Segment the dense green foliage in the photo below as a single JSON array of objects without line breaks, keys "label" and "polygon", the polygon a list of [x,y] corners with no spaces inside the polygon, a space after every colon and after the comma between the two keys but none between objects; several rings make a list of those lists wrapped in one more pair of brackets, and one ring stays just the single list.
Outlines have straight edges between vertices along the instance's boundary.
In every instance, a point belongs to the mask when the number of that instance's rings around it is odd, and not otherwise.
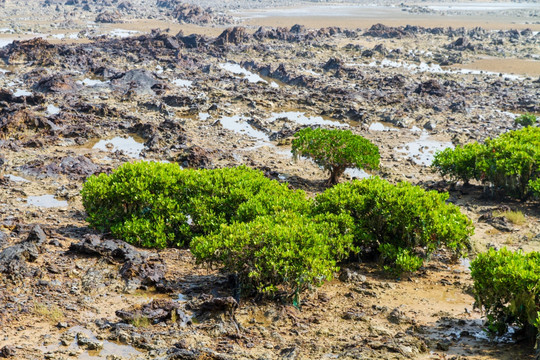
[{"label": "dense green foliage", "polygon": [[526,198],[531,193],[530,180],[534,181],[540,177],[540,128],[534,127],[527,127],[522,129],[505,133],[494,139],[487,139],[484,144],[471,144],[453,149],[447,149],[436,154],[432,167],[444,176],[449,175],[455,180],[459,179],[467,182],[471,179],[476,179],[495,187],[495,190],[502,190],[513,197]]},{"label": "dense green foliage", "polygon": [[[82,198],[91,225],[136,245],[148,247],[184,246],[189,244],[198,261],[221,265],[228,271],[238,274],[244,288],[265,293],[284,290],[295,293],[332,277],[339,261],[359,251],[379,251],[386,269],[397,274],[406,271],[415,271],[421,266],[424,258],[439,247],[445,246],[458,253],[464,250],[472,230],[471,222],[453,205],[445,204],[448,195],[429,192],[407,183],[401,183],[396,186],[378,178],[337,185],[316,197],[315,201],[307,199],[304,192],[290,190],[287,185],[266,178],[262,172],[244,167],[209,170],[183,170],[176,164],[148,162],[126,163],[108,175],[91,176],[83,186]],[[424,256],[419,256],[419,248]]]},{"label": "dense green foliage", "polygon": [[328,213],[338,214],[345,213],[353,217],[354,223],[355,245],[365,251],[379,251],[389,267],[395,268],[397,272],[416,270],[421,264],[416,253],[417,248],[423,248],[424,258],[437,249],[444,246],[459,254],[466,250],[473,228],[471,221],[453,204],[445,204],[449,194],[443,194],[433,191],[426,191],[417,186],[404,182],[395,185],[376,177],[365,180],[339,184],[316,197],[314,212],[319,214]]},{"label": "dense green foliage", "polygon": [[340,177],[347,168],[372,169],[377,169],[379,165],[380,155],[377,147],[368,140],[359,135],[355,135],[349,130],[333,130],[304,128],[295,134],[295,138],[292,142],[292,152],[295,157],[301,155],[312,159],[319,167],[330,172],[329,184],[337,184]]},{"label": "dense green foliage", "polygon": [[266,178],[261,172],[244,167],[209,170],[183,170],[176,164],[146,162],[126,163],[109,175],[103,174],[90,177],[83,187],[82,193],[83,203],[88,215],[88,221],[95,227],[104,231],[110,231],[115,236],[137,245],[148,247],[182,246],[189,243],[193,236],[208,234],[219,229],[221,224],[226,224],[235,221],[250,221],[261,215],[273,214],[283,210],[306,212],[310,207],[303,191],[292,191],[285,185]]},{"label": "dense green foliage", "polygon": [[515,124],[517,125],[521,125],[525,127],[534,125],[537,121],[537,117],[533,114],[531,113],[527,113],[519,116],[515,119]]},{"label": "dense green foliage", "polygon": [[388,243],[380,245],[378,249],[381,255],[382,262],[391,265],[383,265],[385,270],[398,276],[402,273],[407,272],[413,272],[418,270],[423,264],[423,259],[412,253],[411,249],[404,249]]},{"label": "dense green foliage", "polygon": [[540,327],[540,252],[534,252],[526,254],[519,252],[512,252],[504,248],[498,251],[491,249],[486,253],[479,254],[477,258],[471,263],[471,274],[474,280],[474,291],[477,304],[484,307],[487,315],[489,329],[500,334],[504,333],[509,325],[515,324],[529,330],[530,335],[534,335],[534,327],[537,333]]},{"label": "dense green foliage", "polygon": [[220,231],[208,236],[193,239],[191,248],[194,255],[199,259],[223,265],[227,270],[238,274],[243,285],[261,292],[273,292],[278,289],[276,285],[281,285],[286,290],[296,292],[312,284],[319,284],[326,279],[331,279],[333,272],[337,270],[336,263],[350,253],[352,249],[353,237],[350,231],[352,219],[345,215],[335,215],[327,214],[313,217],[291,212],[285,212],[272,216],[261,216],[248,223],[235,222],[230,225],[222,225]]},{"label": "dense green foliage", "polygon": [[537,179],[533,181],[532,179],[529,183],[530,188],[534,195],[538,198],[540,198],[540,178]]},{"label": "dense green foliage", "polygon": [[457,146],[455,149],[447,148],[437,153],[432,164],[433,168],[438,170],[442,176],[449,176],[454,181],[460,180],[467,183],[472,179],[481,180],[481,171],[479,171],[478,166],[484,155],[484,150],[483,145],[476,143],[473,143],[462,146]]},{"label": "dense green foliage", "polygon": [[193,177],[194,170],[182,171],[178,165],[148,162],[125,163],[109,175],[90,176],[83,186],[82,193],[83,204],[88,215],[87,219],[91,225],[103,231],[111,231],[113,235],[134,244],[149,247],[158,247],[162,248],[168,245],[180,245],[191,236],[191,230],[188,224],[187,194],[182,185],[188,178]]}]

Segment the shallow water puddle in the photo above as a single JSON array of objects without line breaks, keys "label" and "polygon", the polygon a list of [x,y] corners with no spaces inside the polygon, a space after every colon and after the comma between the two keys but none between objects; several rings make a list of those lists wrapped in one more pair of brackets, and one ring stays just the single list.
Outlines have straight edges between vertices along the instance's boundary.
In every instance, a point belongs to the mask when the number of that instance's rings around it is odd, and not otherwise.
[{"label": "shallow water puddle", "polygon": [[421,165],[428,166],[432,163],[434,156],[437,151],[441,151],[447,148],[455,148],[451,142],[446,142],[438,141],[430,139],[428,133],[425,131],[423,131],[419,139],[409,143],[405,144],[403,147],[394,149],[398,152],[406,153],[409,158],[413,160],[415,164]]},{"label": "shallow water puddle", "polygon": [[92,147],[92,149],[96,149],[111,152],[111,153],[119,150],[123,152],[128,156],[139,159],[141,153],[144,148],[143,139],[135,135],[124,137],[119,136],[109,139],[102,139],[96,142]]},{"label": "shallow water puddle", "polygon": [[28,196],[26,200],[28,205],[33,206],[44,208],[68,207],[68,202],[64,200],[57,200],[54,195],[46,194],[48,195],[32,196]]},{"label": "shallow water puddle", "polygon": [[207,120],[212,116],[208,113],[199,113],[198,116],[201,121],[203,121]]},{"label": "shallow water puddle", "polygon": [[60,108],[57,107],[57,106],[50,104],[52,105],[48,105],[46,111],[49,115],[55,115],[59,113],[60,113]]},{"label": "shallow water puddle", "polygon": [[369,129],[371,131],[399,131],[399,129],[384,125],[383,123],[379,122],[374,122],[370,124]]},{"label": "shallow water puddle", "polygon": [[84,347],[79,347],[78,342],[78,334],[82,335],[91,341],[101,343],[103,348],[95,350],[86,350],[77,357],[77,359],[82,360],[105,359],[114,355],[123,359],[129,359],[142,354],[142,353],[131,346],[105,340],[98,340],[96,336],[89,330],[81,326],[75,326],[66,331],[67,333],[73,336],[73,340],[69,345],[63,346],[62,343],[41,347],[41,350],[47,353],[53,353],[57,351],[66,349],[76,351]]},{"label": "shallow water puddle", "polygon": [[29,183],[32,182],[26,179],[25,178],[10,174],[6,174],[5,177],[12,181],[17,182],[25,183]]},{"label": "shallow water puddle", "polygon": [[393,61],[386,58],[380,61],[373,61],[367,64],[363,63],[350,63],[346,65],[351,66],[385,68],[399,68],[410,71],[412,73],[422,73],[424,72],[442,74],[453,74],[476,75],[484,75],[499,76],[501,75],[505,78],[513,80],[521,80],[525,78],[522,76],[511,74],[506,74],[484,70],[476,69],[457,68],[443,69],[440,65],[436,64],[422,62],[418,65],[401,61]]},{"label": "shallow water puddle", "polygon": [[460,265],[464,268],[466,272],[470,272],[471,262],[472,261],[468,258],[460,258],[459,261]]},{"label": "shallow water puddle", "polygon": [[176,79],[172,81],[172,85],[173,84],[179,87],[189,88],[192,87],[193,81],[180,79]]},{"label": "shallow water puddle", "polygon": [[79,35],[78,33],[64,34],[66,33],[60,33],[56,34],[53,34],[48,37],[59,40],[66,39],[66,38],[71,39],[76,39],[80,36]]},{"label": "shallow water puddle", "polygon": [[12,43],[15,39],[9,38],[0,38],[0,48],[2,48]]},{"label": "shallow water puddle", "polygon": [[132,30],[118,29],[114,29],[109,32],[109,34],[114,37],[125,38],[126,38],[134,35],[140,33],[140,31]]},{"label": "shallow water puddle", "polygon": [[18,89],[14,92],[13,96],[17,97],[26,96],[31,96],[32,94],[32,93],[26,90],[22,89]]},{"label": "shallow water puddle", "polygon": [[349,168],[345,170],[345,174],[349,175],[350,177],[359,179],[363,179],[371,177],[372,176],[362,169],[350,168]]},{"label": "shallow water puddle", "polygon": [[86,78],[85,79],[81,81],[77,81],[78,84],[82,84],[82,85],[90,87],[101,86],[106,84],[109,83],[98,79],[94,79]]},{"label": "shallow water puddle", "polygon": [[[251,83],[256,83],[260,82],[268,84],[268,81],[264,79],[259,75],[251,72],[245,69],[238,64],[228,63],[219,63],[219,67],[236,75],[241,75]],[[272,81],[269,86],[276,88],[279,88],[279,85],[277,83]]]},{"label": "shallow water puddle", "polygon": [[529,3],[522,4],[513,2],[503,2],[499,3],[491,2],[468,3],[462,2],[458,2],[447,5],[427,5],[427,7],[433,10],[440,11],[491,11],[489,12],[498,11],[502,11],[524,9],[534,9],[532,8],[540,9],[540,5]]},{"label": "shallow water puddle", "polygon": [[219,120],[222,125],[225,129],[231,130],[237,133],[244,134],[256,139],[264,141],[269,141],[268,135],[261,131],[256,129],[249,124],[244,117],[237,115],[229,117],[223,117]]},{"label": "shallow water puddle", "polygon": [[282,118],[286,118],[298,124],[303,125],[311,126],[312,125],[328,125],[340,127],[346,127],[350,126],[339,122],[326,119],[320,116],[307,116],[304,112],[291,111],[287,112],[272,113],[272,114],[268,121],[273,122],[277,120]]}]

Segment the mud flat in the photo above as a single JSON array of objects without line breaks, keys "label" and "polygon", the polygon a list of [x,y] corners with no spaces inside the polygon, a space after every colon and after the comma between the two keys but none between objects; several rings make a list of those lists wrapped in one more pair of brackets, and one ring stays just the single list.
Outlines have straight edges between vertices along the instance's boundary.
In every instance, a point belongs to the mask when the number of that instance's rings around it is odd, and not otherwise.
[{"label": "mud flat", "polygon": [[319,27],[338,26],[352,29],[362,27],[369,27],[381,21],[390,26],[413,25],[428,27],[465,27],[470,28],[479,26],[491,30],[532,28],[537,31],[540,27],[538,20],[538,15],[540,8],[536,2],[520,3],[512,3],[508,2],[496,3],[475,2],[446,4],[442,2],[438,3],[401,3],[397,2],[382,4],[375,2],[359,2],[355,4],[310,4],[273,8],[239,10],[232,13],[251,25],[282,26],[289,27],[295,24],[301,24],[310,27]]},{"label": "mud flat", "polygon": [[[126,162],[141,160],[175,162],[184,167],[212,168],[245,164],[313,195],[324,190],[327,175],[307,159],[293,160],[289,148],[293,133],[307,126],[348,129],[378,144],[381,154],[381,170],[373,173],[349,169],[343,181],[377,175],[394,182],[405,180],[438,191],[450,191],[450,200],[473,220],[476,229],[469,258],[491,246],[540,251],[540,215],[537,202],[490,198],[479,184],[450,186],[428,168],[435,150],[493,137],[515,128],[514,117],[523,112],[540,113],[539,38],[532,15],[514,26],[510,22],[494,31],[474,26],[448,28],[440,21],[428,27],[406,25],[411,8],[384,8],[396,14],[396,27],[386,18],[370,24],[326,28],[317,23],[285,27],[228,26],[219,22],[253,10],[251,1],[239,10],[226,1],[216,14],[196,18],[216,23],[181,24],[170,16],[171,9],[134,1],[132,6],[153,18],[138,19],[134,10],[105,2],[99,8],[60,4],[28,8],[36,13],[30,20],[18,3],[7,2],[0,27],[14,30],[2,33],[8,40],[38,32],[46,37],[4,44],[0,51],[0,310],[0,353],[15,359],[415,359],[534,359],[532,352],[518,332],[494,339],[484,335],[482,313],[474,307],[467,258],[458,263],[442,250],[418,273],[398,280],[382,272],[376,263],[345,263],[335,280],[304,294],[299,310],[285,300],[245,298],[232,314],[216,305],[233,294],[226,273],[197,265],[188,249],[153,250],[136,248],[89,228],[79,192],[87,176],[109,172]],[[493,219],[492,212],[507,209],[524,212],[526,222],[519,224]],[[116,9],[120,13],[118,23],[95,23],[97,14]],[[57,22],[52,32],[37,16],[67,18],[74,13],[73,22]],[[261,17],[248,20],[260,26],[270,18]],[[438,13],[418,14],[454,21]],[[524,15],[523,8],[501,10]],[[296,22],[298,18],[278,14],[279,18]]]}]

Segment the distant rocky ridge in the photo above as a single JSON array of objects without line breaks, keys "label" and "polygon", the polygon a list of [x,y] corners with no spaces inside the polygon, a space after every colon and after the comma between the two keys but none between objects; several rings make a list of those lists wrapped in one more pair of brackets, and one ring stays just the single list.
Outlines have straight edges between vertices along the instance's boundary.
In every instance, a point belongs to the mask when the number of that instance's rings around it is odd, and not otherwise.
[{"label": "distant rocky ridge", "polygon": [[222,25],[233,24],[234,22],[233,18],[227,15],[217,13],[209,7],[207,9],[197,5],[184,3],[177,0],[157,0],[157,6],[161,8],[169,9],[168,15],[182,23],[186,23],[200,25],[209,25],[207,24]]}]

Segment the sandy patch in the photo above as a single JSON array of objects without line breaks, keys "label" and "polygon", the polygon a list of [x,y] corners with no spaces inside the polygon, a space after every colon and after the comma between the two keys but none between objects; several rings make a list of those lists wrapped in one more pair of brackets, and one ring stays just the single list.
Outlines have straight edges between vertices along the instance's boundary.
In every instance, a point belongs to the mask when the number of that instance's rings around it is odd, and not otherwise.
[{"label": "sandy patch", "polygon": [[493,72],[507,73],[532,76],[540,76],[540,60],[529,60],[510,58],[503,59],[497,58],[486,58],[484,59],[479,59],[467,64],[457,64],[450,67],[451,68],[460,69],[483,70]]}]

